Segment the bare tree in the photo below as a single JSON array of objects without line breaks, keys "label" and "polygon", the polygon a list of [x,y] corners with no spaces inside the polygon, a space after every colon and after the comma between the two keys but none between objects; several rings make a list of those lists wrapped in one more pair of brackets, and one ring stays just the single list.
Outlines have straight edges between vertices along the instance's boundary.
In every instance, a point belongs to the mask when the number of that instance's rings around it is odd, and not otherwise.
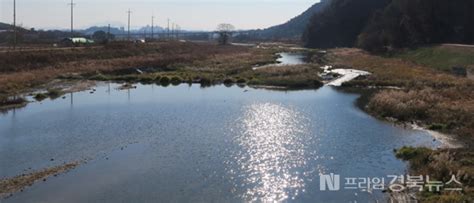
[{"label": "bare tree", "polygon": [[220,45],[225,45],[229,44],[232,33],[235,29],[235,28],[233,25],[225,23],[223,23],[218,25],[216,32],[219,36],[219,38],[218,40]]}]

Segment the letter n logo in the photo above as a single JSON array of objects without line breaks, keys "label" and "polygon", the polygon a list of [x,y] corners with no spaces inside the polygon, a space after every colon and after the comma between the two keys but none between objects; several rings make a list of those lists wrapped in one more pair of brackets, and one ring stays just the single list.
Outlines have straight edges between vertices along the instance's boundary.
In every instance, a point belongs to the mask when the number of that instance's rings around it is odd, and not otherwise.
[{"label": "letter n logo", "polygon": [[340,189],[340,175],[336,175],[332,173],[329,175],[320,175],[320,190],[323,191],[329,190],[330,191],[339,191]]}]

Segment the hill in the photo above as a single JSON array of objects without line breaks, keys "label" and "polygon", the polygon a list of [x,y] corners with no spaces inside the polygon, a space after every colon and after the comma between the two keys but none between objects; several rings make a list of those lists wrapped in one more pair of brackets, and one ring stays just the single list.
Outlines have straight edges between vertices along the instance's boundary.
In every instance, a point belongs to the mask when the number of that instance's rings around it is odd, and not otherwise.
[{"label": "hill", "polygon": [[[10,24],[0,22],[0,31],[2,31],[11,30],[13,26],[14,25]],[[25,31],[27,30],[18,26],[17,27],[18,31]]]},{"label": "hill", "polygon": [[470,44],[474,42],[474,1],[470,0],[445,1],[440,0],[332,0],[331,4],[322,12],[315,14],[311,19],[305,31],[302,39],[307,47],[318,48],[349,47],[357,46],[372,52],[383,52],[395,49],[420,46],[429,44],[450,43]]},{"label": "hill", "polygon": [[[107,26],[95,26],[82,30],[77,31],[86,35],[91,35],[95,32],[98,31],[102,31],[107,32],[108,28]],[[124,34],[126,31],[122,29],[124,28],[111,27],[110,29],[110,33],[116,35]],[[146,29],[147,32],[151,32],[151,26],[147,26],[139,29],[137,29],[131,30],[131,33],[144,33]],[[161,32],[165,29],[161,28],[163,27],[155,26],[154,29],[155,32]]]},{"label": "hill", "polygon": [[2,23],[0,21],[0,30],[7,30],[11,28],[11,25],[10,24]]},{"label": "hill", "polygon": [[427,44],[452,43],[470,44],[474,42],[474,0],[468,0],[445,1],[437,0],[419,0],[415,1],[409,0],[392,0],[390,4],[382,11],[377,13],[372,19],[359,37],[358,42],[358,46],[370,51],[386,51],[395,48],[414,47]]},{"label": "hill", "polygon": [[308,9],[306,11],[283,24],[271,27],[266,29],[260,30],[255,30],[254,34],[257,38],[266,39],[300,39],[311,17],[316,14],[324,10],[327,6],[331,0],[321,0],[321,2],[315,4]]},{"label": "hill", "polygon": [[388,4],[390,0],[332,0],[330,5],[323,11],[312,16],[302,38],[306,46],[316,48],[347,47],[351,47],[355,45],[358,36],[366,26],[368,21],[378,9],[382,9]]}]

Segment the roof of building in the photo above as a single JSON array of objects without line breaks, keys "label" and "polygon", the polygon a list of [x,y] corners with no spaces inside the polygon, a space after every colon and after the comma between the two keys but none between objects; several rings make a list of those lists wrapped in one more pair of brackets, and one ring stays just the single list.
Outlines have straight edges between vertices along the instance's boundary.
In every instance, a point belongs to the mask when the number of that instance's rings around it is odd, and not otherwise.
[{"label": "roof of building", "polygon": [[81,37],[74,37],[72,38],[66,38],[63,40],[67,40],[73,43],[85,44],[90,43],[94,43],[94,41],[92,40]]}]

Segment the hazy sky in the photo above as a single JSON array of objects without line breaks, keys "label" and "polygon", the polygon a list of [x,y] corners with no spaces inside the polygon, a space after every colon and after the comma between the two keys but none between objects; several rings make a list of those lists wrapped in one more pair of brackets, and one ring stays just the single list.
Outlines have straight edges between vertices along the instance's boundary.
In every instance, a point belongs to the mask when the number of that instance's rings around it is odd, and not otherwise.
[{"label": "hazy sky", "polygon": [[[193,30],[213,30],[220,23],[224,22],[233,24],[238,29],[244,29],[263,28],[282,23],[304,11],[319,0],[135,0],[74,0],[76,4],[75,11],[75,27],[83,28],[95,25],[105,25],[109,23],[115,26],[124,26],[127,22],[127,12],[129,7],[132,11],[132,27],[144,26],[151,23],[152,13],[156,16],[155,23],[165,27],[168,17],[173,22],[179,24],[182,29]],[[25,27],[46,28],[68,28],[70,24],[70,10],[68,6],[69,0],[17,0],[17,22]],[[0,0],[0,22],[12,23],[12,12],[13,0]]]}]

